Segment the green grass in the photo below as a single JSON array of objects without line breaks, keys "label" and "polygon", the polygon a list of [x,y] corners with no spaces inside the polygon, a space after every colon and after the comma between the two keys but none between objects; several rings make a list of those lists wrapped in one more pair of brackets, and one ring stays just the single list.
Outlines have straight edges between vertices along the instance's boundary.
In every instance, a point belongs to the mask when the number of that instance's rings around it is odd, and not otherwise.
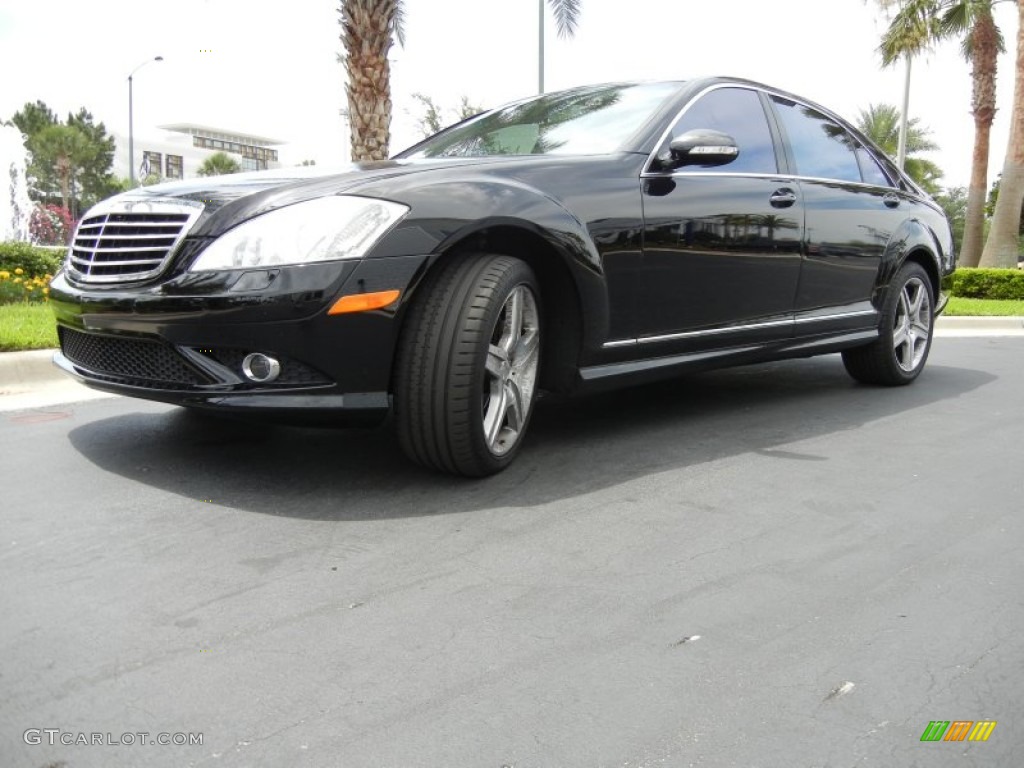
[{"label": "green grass", "polygon": [[48,304],[40,302],[19,302],[0,305],[0,351],[15,351],[58,347],[58,342],[53,314]]},{"label": "green grass", "polygon": [[1024,316],[1024,300],[997,300],[964,298],[955,296],[951,298],[943,314],[950,316]]}]

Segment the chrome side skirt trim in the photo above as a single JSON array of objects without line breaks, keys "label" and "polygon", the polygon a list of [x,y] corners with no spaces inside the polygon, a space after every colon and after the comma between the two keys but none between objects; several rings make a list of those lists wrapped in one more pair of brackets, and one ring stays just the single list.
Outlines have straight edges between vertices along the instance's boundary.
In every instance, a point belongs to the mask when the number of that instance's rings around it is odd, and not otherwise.
[{"label": "chrome side skirt trim", "polygon": [[819,316],[807,317],[794,317],[784,320],[695,331],[683,332],[609,341],[603,344],[603,348],[614,348],[661,342],[703,337],[732,333],[746,332],[791,325],[831,321],[864,316],[874,316],[878,314],[876,310],[860,310]]},{"label": "chrome side skirt trim", "polygon": [[806,323],[828,321],[864,316],[877,316],[878,312],[873,310],[862,310],[839,313],[821,316],[801,317],[796,317],[794,321],[796,324]]}]

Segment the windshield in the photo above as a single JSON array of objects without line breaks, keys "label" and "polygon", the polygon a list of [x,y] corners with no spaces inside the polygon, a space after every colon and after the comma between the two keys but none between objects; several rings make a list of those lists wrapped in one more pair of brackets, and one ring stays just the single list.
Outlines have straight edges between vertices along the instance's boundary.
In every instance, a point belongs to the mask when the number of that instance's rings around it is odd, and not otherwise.
[{"label": "windshield", "polygon": [[680,83],[650,83],[646,84],[596,86],[540,96],[486,113],[428,139],[418,146],[398,156],[409,159],[503,155],[576,154],[603,154],[617,150],[669,96],[678,91]]}]

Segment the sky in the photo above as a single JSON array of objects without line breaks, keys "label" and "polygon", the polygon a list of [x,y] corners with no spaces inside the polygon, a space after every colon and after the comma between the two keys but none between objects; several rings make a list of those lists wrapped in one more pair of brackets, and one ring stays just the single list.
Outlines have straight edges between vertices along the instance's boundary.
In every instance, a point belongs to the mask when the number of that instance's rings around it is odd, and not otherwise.
[{"label": "sky", "polygon": [[[0,0],[0,120],[9,119],[25,102],[41,100],[62,116],[85,105],[111,131],[127,135],[128,74],[159,54],[165,60],[147,64],[134,75],[134,121],[136,137],[156,136],[156,125],[189,122],[281,139],[281,163],[291,165],[310,159],[328,166],[348,161],[343,68],[339,61],[337,0]],[[852,121],[871,103],[902,104],[904,65],[882,70],[876,45],[887,23],[874,0],[629,0],[584,0],[576,37],[560,40],[548,15],[546,54],[546,90],[626,79],[676,79],[715,74],[739,76],[776,86],[816,101]],[[421,92],[452,112],[463,96],[479,107],[492,107],[534,93],[537,86],[537,0],[407,0],[406,46],[392,48],[393,153],[419,140],[417,121],[423,112],[411,96]],[[970,115],[970,72],[955,43],[945,44],[914,62],[909,113],[929,129],[940,150],[929,155],[945,171],[944,186],[968,184],[974,125]],[[1013,86],[1013,45],[1017,31],[1014,4],[997,4],[997,20],[1011,51],[1000,58],[997,116],[991,144],[990,182],[1001,169],[1008,136]]]}]

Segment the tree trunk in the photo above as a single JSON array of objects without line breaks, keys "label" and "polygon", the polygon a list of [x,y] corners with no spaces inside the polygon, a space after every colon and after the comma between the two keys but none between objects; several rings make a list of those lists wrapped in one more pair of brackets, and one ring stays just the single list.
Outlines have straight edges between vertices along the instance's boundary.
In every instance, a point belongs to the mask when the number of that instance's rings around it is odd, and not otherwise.
[{"label": "tree trunk", "polygon": [[395,0],[342,0],[339,11],[341,16],[341,40],[344,50],[344,63],[348,81],[346,85],[350,131],[351,159],[356,162],[388,159],[389,154],[390,126],[392,107],[390,92],[390,68],[387,56],[393,41],[395,14]]},{"label": "tree trunk", "polygon": [[59,177],[63,208],[69,210],[71,165],[70,158],[63,156],[59,156],[55,165]]},{"label": "tree trunk", "polygon": [[981,267],[1016,268],[1018,260],[1018,235],[1022,206],[1024,202],[1024,2],[1018,4],[1018,29],[1016,46],[1015,83],[1010,136],[991,231],[980,262]]},{"label": "tree trunk", "polygon": [[996,110],[996,78],[999,41],[999,33],[991,14],[991,8],[978,14],[970,32],[972,71],[972,112],[975,124],[975,136],[970,184],[968,190],[964,234],[960,257],[960,266],[973,267],[978,265],[982,254],[984,223],[984,210],[988,185],[988,166],[990,147],[990,133]]}]

